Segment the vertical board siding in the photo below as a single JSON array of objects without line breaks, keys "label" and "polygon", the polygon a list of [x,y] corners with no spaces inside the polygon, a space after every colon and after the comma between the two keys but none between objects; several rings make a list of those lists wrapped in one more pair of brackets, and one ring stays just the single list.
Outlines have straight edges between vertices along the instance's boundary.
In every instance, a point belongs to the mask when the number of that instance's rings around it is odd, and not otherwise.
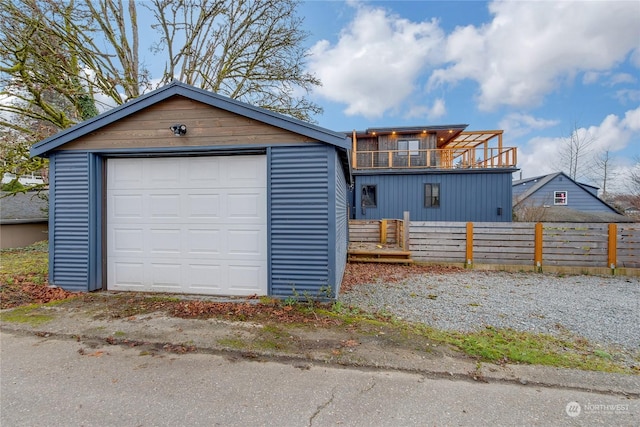
[{"label": "vertical board siding", "polygon": [[[355,219],[376,219],[391,218],[402,219],[404,211],[409,211],[411,219],[417,221],[458,221],[491,222],[508,222],[512,220],[511,211],[512,201],[511,172],[499,173],[466,172],[456,173],[427,173],[417,174],[395,174],[355,175]],[[440,184],[440,207],[426,207],[424,205],[424,187],[426,183]],[[363,214],[361,206],[361,189],[363,185],[376,185],[377,206],[373,208],[367,207]],[[502,213],[498,216],[498,208],[502,208]]]},{"label": "vertical board siding", "polygon": [[348,246],[348,208],[347,185],[344,172],[337,152],[335,152],[334,157],[336,178],[335,179],[336,207],[335,212],[336,234],[335,261],[336,265],[334,270],[335,272],[334,284],[335,284],[334,294],[337,295],[340,289],[340,285],[346,265]]},{"label": "vertical board siding", "polygon": [[55,188],[54,197],[49,203],[54,225],[50,235],[51,262],[52,261],[50,277],[53,284],[68,290],[77,291],[88,291],[89,266],[89,154],[82,152],[74,153],[60,152],[52,156],[50,160],[53,164],[53,176],[50,185]]},{"label": "vertical board siding", "polygon": [[273,147],[271,151],[270,177],[271,187],[269,206],[271,215],[270,239],[271,243],[271,294],[275,296],[287,296],[309,294],[314,297],[318,295],[320,288],[327,285],[330,280],[328,261],[329,240],[328,231],[329,214],[328,209],[328,162],[329,146],[319,145],[314,147],[306,146],[303,155],[299,147]]},{"label": "vertical board siding", "polygon": [[618,250],[617,255],[617,267],[636,268],[640,268],[640,224],[636,223],[634,224],[618,224],[617,237],[617,246]]}]

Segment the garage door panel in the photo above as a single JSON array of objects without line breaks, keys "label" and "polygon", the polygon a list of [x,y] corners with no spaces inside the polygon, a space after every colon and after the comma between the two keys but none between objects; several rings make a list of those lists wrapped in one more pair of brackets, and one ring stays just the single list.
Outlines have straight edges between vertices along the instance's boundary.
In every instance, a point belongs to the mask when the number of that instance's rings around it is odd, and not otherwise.
[{"label": "garage door panel", "polygon": [[149,270],[151,274],[152,289],[168,289],[170,288],[174,291],[180,291],[182,280],[182,263],[170,263],[165,261],[163,262],[149,262]]},{"label": "garage door panel", "polygon": [[240,295],[249,295],[256,292],[255,283],[263,280],[266,276],[266,265],[259,265],[236,262],[228,266],[228,276],[229,288],[233,294]]},{"label": "garage door panel", "polygon": [[243,259],[250,258],[259,259],[264,257],[263,249],[264,245],[262,234],[260,229],[229,229],[227,235],[227,252],[233,256],[233,258],[239,258]]},{"label": "garage door panel", "polygon": [[111,214],[113,218],[125,218],[142,220],[144,216],[143,204],[143,196],[139,194],[130,194],[122,193],[113,196],[110,201]]},{"label": "garage door panel", "polygon": [[149,210],[148,214],[151,218],[158,219],[172,219],[176,220],[180,219],[180,214],[181,198],[180,194],[175,193],[173,194],[149,194],[149,204],[148,202]]},{"label": "garage door panel", "polygon": [[187,266],[187,274],[188,280],[187,285],[189,289],[203,293],[216,293],[222,291],[222,283],[226,282],[226,277],[223,277],[223,268],[219,265],[189,263]]},{"label": "garage door panel", "polygon": [[149,250],[151,255],[157,254],[164,255],[169,254],[178,255],[182,253],[181,242],[181,235],[182,233],[180,228],[150,228],[148,233],[150,237],[149,240]]},{"label": "garage door panel", "polygon": [[187,231],[188,238],[187,239],[187,246],[186,250],[188,254],[193,255],[201,254],[210,255],[218,255],[224,252],[224,248],[222,244],[220,229],[198,229],[192,228]]},{"label": "garage door panel", "polygon": [[[107,161],[107,235],[108,289],[120,290],[161,291],[240,295],[263,294],[267,293],[266,172],[266,156],[229,156],[231,157],[112,159]],[[117,173],[123,173],[124,178],[113,177]]]},{"label": "garage door panel", "polygon": [[108,187],[111,189],[127,189],[132,187],[140,187],[143,182],[143,173],[141,159],[118,159],[118,162],[111,165],[111,172],[108,176]]},{"label": "garage door panel", "polygon": [[144,271],[145,273],[144,263],[140,262],[136,263],[115,260],[112,264],[111,268],[108,273],[112,275],[114,281],[119,286],[113,289],[117,290],[121,289],[126,290],[142,290],[144,287]]},{"label": "garage door panel", "polygon": [[108,239],[108,244],[115,255],[128,254],[135,254],[133,253],[142,254],[144,251],[144,228],[113,228]]},{"label": "garage door panel", "polygon": [[220,219],[220,195],[211,193],[207,194],[193,194],[193,193],[186,196],[187,201],[186,205],[188,209],[186,214],[189,219],[210,219]]}]

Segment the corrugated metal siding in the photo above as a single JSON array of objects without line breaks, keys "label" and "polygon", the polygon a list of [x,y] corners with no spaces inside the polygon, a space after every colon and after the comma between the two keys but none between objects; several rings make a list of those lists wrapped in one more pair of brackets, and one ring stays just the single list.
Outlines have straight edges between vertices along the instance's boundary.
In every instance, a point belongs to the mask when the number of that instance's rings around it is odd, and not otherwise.
[{"label": "corrugated metal siding", "polygon": [[347,186],[345,176],[336,151],[335,156],[335,164],[336,178],[335,182],[336,188],[336,199],[335,203],[336,207],[335,217],[336,225],[336,244],[335,255],[336,265],[335,287],[334,291],[336,295],[339,293],[340,285],[346,265],[348,242],[348,214],[347,209],[348,205]]},{"label": "corrugated metal siding", "polygon": [[50,216],[52,214],[53,228],[50,232],[50,247],[51,253],[50,279],[54,285],[73,291],[87,291],[89,274],[89,212],[90,208],[89,195],[89,156],[86,152],[79,153],[59,152],[52,156],[50,160],[53,165],[53,172],[50,183],[55,189],[53,198],[50,202]]},{"label": "corrugated metal siding", "polygon": [[[355,175],[355,219],[403,218],[403,211],[409,211],[411,220],[420,221],[470,221],[501,222],[512,221],[512,190],[511,171],[501,173],[435,173],[415,174]],[[363,213],[360,202],[361,187],[366,184],[377,185],[377,208],[369,208]],[[440,207],[424,208],[424,187],[425,183],[440,183]],[[502,208],[502,214],[498,215],[498,207]]]},{"label": "corrugated metal siding", "polygon": [[335,149],[324,145],[311,146],[307,144],[303,150],[299,147],[272,147],[270,161],[270,180],[271,184],[269,206],[271,218],[270,238],[271,246],[271,294],[275,296],[291,296],[297,294],[302,297],[306,292],[313,297],[318,296],[320,288],[329,285],[328,249],[329,245],[328,226],[329,217],[328,188],[329,183],[328,168],[329,154]]},{"label": "corrugated metal siding", "polygon": [[600,212],[615,213],[615,211],[609,207],[603,202],[589,191],[566,178],[559,175],[526,199],[526,203],[536,206],[540,206],[545,205],[554,206],[554,191],[567,191],[567,207],[578,211],[589,212]]}]

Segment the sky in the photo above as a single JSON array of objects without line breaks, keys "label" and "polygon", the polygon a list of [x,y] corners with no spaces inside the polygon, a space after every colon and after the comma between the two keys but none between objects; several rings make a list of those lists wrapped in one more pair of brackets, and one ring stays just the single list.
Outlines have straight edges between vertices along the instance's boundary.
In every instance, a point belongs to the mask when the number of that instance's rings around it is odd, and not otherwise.
[{"label": "sky", "polygon": [[[467,130],[504,130],[503,146],[518,147],[518,179],[567,170],[562,168],[559,149],[575,129],[582,141],[590,141],[589,150],[594,156],[608,149],[617,174],[609,186],[623,192],[630,168],[637,167],[640,156],[640,1],[423,1],[307,1],[298,8],[308,34],[308,67],[324,84],[309,95],[312,100],[323,107],[324,113],[315,117],[319,125],[337,131],[363,130],[369,127],[379,127],[468,124]],[[585,167],[579,181],[593,184]]]}]

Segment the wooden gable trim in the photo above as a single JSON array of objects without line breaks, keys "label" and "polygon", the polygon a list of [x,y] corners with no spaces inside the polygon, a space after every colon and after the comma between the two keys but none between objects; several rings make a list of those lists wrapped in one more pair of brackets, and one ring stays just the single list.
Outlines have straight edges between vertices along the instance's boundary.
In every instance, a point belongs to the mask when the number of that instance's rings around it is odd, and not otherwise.
[{"label": "wooden gable trim", "polygon": [[[181,147],[282,144],[313,142],[317,140],[217,108],[180,96],[176,96],[153,105],[113,123],[98,129],[61,146],[57,150],[88,150]],[[169,128],[177,123],[187,125],[187,134],[180,136],[175,136]]]}]

